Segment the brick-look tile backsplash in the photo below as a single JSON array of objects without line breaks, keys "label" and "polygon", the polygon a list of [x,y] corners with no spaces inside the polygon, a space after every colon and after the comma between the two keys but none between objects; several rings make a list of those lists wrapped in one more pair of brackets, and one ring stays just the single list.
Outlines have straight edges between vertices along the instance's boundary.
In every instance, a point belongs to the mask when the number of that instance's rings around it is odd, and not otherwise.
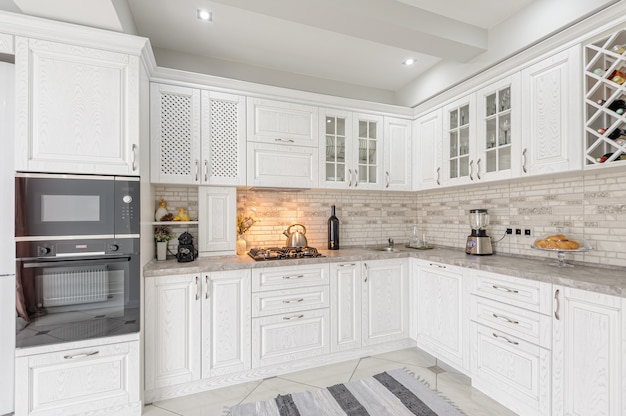
[{"label": "brick-look tile backsplash", "polygon": [[[492,237],[495,252],[555,259],[557,253],[537,251],[530,247],[536,237],[559,231],[585,237],[594,249],[587,253],[568,253],[566,259],[613,266],[626,266],[626,181],[623,169],[534,178],[502,183],[476,185],[418,192],[347,191],[330,190],[276,191],[238,189],[237,206],[238,213],[253,214],[259,221],[245,235],[249,246],[283,246],[286,239],[282,232],[291,224],[300,223],[306,227],[309,245],[326,249],[327,220],[330,215],[330,206],[334,204],[340,221],[340,243],[342,247],[386,244],[388,238],[393,238],[397,244],[405,244],[412,235],[414,225],[418,225],[418,235],[437,245],[464,249],[466,238],[470,231],[467,214],[470,208],[487,208],[491,214],[488,234]],[[159,186],[155,188],[157,197],[166,199],[170,212],[175,214],[178,207],[185,207],[192,217],[197,216],[198,197],[194,187]],[[507,227],[533,227],[535,237],[509,236],[502,238]],[[188,230],[197,238],[197,227],[174,227],[176,233]]]}]

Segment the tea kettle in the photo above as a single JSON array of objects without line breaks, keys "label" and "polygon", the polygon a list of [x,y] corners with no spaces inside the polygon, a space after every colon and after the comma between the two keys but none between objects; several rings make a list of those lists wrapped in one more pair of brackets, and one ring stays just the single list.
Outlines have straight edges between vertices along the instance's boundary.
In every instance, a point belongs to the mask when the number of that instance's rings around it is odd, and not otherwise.
[{"label": "tea kettle", "polygon": [[[301,224],[293,224],[286,229],[283,234],[288,237],[286,241],[286,247],[294,248],[295,247],[307,247],[307,240],[305,236],[306,232],[306,228]],[[295,227],[302,227],[302,232],[298,230],[292,232],[291,229]]]}]

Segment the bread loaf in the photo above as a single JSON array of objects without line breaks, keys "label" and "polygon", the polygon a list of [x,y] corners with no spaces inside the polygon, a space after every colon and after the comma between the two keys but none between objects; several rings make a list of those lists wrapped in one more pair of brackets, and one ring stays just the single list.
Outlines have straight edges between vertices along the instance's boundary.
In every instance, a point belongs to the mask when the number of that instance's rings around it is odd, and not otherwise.
[{"label": "bread loaf", "polygon": [[535,247],[540,248],[547,249],[570,250],[576,250],[580,248],[580,244],[576,241],[567,239],[569,238],[562,234],[555,235],[551,235],[543,239],[539,239],[535,241]]}]

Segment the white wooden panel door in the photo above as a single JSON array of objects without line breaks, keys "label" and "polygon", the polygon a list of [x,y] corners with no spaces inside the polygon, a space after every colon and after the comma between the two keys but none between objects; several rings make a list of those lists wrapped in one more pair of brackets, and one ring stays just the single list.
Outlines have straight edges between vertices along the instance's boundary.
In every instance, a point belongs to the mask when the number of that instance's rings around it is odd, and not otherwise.
[{"label": "white wooden panel door", "polygon": [[[95,347],[54,352],[16,358],[16,390],[18,399],[15,403],[15,414],[19,416],[60,416],[91,413],[96,414],[114,414],[116,410],[125,415],[123,409],[134,402],[139,409],[140,397],[139,368],[140,358],[139,341],[103,345]],[[135,410],[137,415],[142,410]]]},{"label": "white wooden panel door", "polygon": [[331,295],[331,335],[330,339],[332,352],[348,350],[360,347],[362,338],[361,318],[362,314],[362,262],[355,262],[353,263],[331,263],[330,267]]},{"label": "white wooden panel door", "polygon": [[199,225],[198,244],[198,248],[200,256],[209,255],[234,254],[236,243],[236,188],[230,187],[209,187],[201,186],[198,189],[199,207],[199,216],[202,220]]},{"label": "white wooden panel door", "polygon": [[384,189],[389,190],[410,191],[412,183],[412,176],[411,127],[411,122],[408,120],[389,117],[384,117]]},{"label": "white wooden panel door", "polygon": [[205,91],[201,91],[202,129],[202,169],[201,182],[210,185],[222,185],[241,186],[246,184],[246,136],[245,97],[236,95]]},{"label": "white wooden panel door", "polygon": [[559,53],[522,70],[521,74],[522,82],[522,175],[534,175],[580,169],[582,165],[582,116],[580,47],[576,46]]},{"label": "white wooden panel door", "polygon": [[418,299],[417,304],[417,336],[417,342],[418,346],[460,369],[465,369],[468,363],[469,347],[466,331],[468,316],[466,312],[466,303],[463,280],[470,278],[450,266],[433,263],[422,263],[418,269],[417,284]]},{"label": "white wooden panel door", "polygon": [[201,304],[200,300],[201,292],[201,275],[178,275],[172,276],[145,278],[145,310],[149,311],[145,318],[145,386],[147,390],[162,387],[188,382],[200,379],[201,373]]},{"label": "white wooden panel door", "polygon": [[255,141],[276,144],[282,144],[318,147],[318,108],[304,105],[254,98],[247,98],[248,128],[248,141]]},{"label": "white wooden panel door", "polygon": [[151,181],[157,183],[190,184],[199,184],[201,176],[200,98],[200,91],[196,89],[153,83],[151,87],[150,108],[151,160]]},{"label": "white wooden panel door", "polygon": [[442,132],[442,109],[437,109],[417,119],[414,123],[414,129],[413,158],[414,162],[413,175],[413,189],[420,190],[435,188],[441,186],[443,177],[442,164],[442,143],[443,139]]},{"label": "white wooden panel door", "polygon": [[555,308],[553,324],[553,415],[584,416],[584,415],[615,416],[626,414],[626,403],[625,388],[626,376],[624,360],[625,355],[626,314],[624,310],[624,299],[620,298],[576,289],[555,286]]},{"label": "white wooden panel door", "polygon": [[247,186],[273,187],[304,188],[316,188],[318,184],[319,167],[318,160],[318,148],[278,145],[248,142],[247,147]]},{"label": "white wooden panel door", "polygon": [[16,45],[16,169],[24,171],[139,175],[139,58],[135,56],[33,39],[18,38]]},{"label": "white wooden panel door", "polygon": [[363,281],[362,316],[363,346],[372,345],[395,340],[400,340],[408,337],[408,295],[407,264],[406,259],[395,259],[393,260],[382,260],[363,262]]},{"label": "white wooden panel door", "polygon": [[251,334],[250,269],[243,269],[223,272],[207,273],[203,274],[202,313],[202,378],[224,375],[251,369]]}]

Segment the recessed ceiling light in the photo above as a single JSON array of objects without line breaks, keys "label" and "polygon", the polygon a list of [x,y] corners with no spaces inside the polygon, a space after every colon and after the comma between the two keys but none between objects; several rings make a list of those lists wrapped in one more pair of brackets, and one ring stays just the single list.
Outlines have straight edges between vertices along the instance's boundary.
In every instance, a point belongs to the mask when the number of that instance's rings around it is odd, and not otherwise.
[{"label": "recessed ceiling light", "polygon": [[205,21],[212,21],[212,13],[206,10],[202,9],[198,9],[197,11],[197,15],[198,19]]},{"label": "recessed ceiling light", "polygon": [[415,63],[415,59],[411,58],[406,59],[403,63],[403,64],[408,66],[413,64]]}]

